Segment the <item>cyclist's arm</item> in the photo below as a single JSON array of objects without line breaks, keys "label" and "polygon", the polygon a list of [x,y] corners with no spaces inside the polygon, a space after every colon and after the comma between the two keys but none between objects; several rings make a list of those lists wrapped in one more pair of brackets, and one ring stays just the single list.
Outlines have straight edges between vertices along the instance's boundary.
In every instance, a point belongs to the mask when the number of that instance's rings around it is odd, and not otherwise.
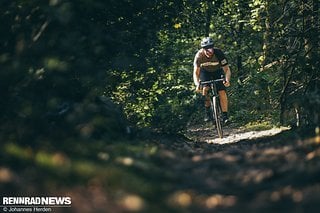
[{"label": "cyclist's arm", "polygon": [[200,67],[199,67],[195,65],[194,64],[193,78],[195,86],[198,86],[199,84],[200,69]]},{"label": "cyclist's arm", "polygon": [[226,87],[230,86],[231,73],[229,65],[226,65],[222,67],[225,74],[226,82],[224,83]]},{"label": "cyclist's arm", "polygon": [[230,86],[231,73],[229,65],[224,53],[219,49],[215,49],[216,55],[219,60],[220,63],[225,74],[226,81],[225,79],[224,85],[228,87],[229,86]]},{"label": "cyclist's arm", "polygon": [[199,87],[200,70],[200,66],[198,62],[199,55],[199,51],[198,51],[194,58],[193,65],[194,69],[193,67],[193,77],[194,83],[197,88]]}]

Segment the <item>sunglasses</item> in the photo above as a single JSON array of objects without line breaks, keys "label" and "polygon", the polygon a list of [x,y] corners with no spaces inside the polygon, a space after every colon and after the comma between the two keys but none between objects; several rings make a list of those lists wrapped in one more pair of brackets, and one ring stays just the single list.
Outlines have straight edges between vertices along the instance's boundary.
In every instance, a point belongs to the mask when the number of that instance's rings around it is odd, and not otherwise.
[{"label": "sunglasses", "polygon": [[211,49],[215,46],[211,45],[203,48],[206,50]]}]

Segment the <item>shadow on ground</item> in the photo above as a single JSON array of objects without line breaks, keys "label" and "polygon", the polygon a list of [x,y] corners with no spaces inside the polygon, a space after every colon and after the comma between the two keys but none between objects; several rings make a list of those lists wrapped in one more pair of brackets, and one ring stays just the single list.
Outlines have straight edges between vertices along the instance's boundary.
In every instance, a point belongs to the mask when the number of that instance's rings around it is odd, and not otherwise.
[{"label": "shadow on ground", "polygon": [[[72,198],[71,208],[54,208],[54,212],[237,212],[318,212],[320,208],[319,200],[320,194],[320,140],[312,136],[313,132],[301,133],[295,133],[291,131],[284,131],[275,135],[260,138],[238,140],[232,143],[216,143],[198,137],[207,129],[199,129],[194,136],[189,131],[189,138],[165,136],[156,134],[150,134],[131,141],[117,141],[107,142],[102,140],[96,141],[77,141],[67,140],[63,142],[45,141],[40,145],[31,147],[26,144],[16,143],[8,139],[1,142],[0,189],[2,196],[68,196]],[[54,142],[57,146],[48,146]]]}]

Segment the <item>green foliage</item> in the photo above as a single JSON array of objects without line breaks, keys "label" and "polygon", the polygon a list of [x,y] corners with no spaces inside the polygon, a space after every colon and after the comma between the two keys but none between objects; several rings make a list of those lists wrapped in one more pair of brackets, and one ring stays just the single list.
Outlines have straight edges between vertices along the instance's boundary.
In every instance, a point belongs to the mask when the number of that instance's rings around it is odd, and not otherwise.
[{"label": "green foliage", "polygon": [[[184,128],[188,120],[195,111],[193,98],[192,62],[201,38],[208,33],[214,38],[216,45],[226,53],[232,70],[232,86],[229,90],[231,115],[238,121],[267,120],[286,123],[296,117],[292,109],[297,108],[306,123],[317,123],[313,119],[317,113],[317,107],[313,106],[319,98],[319,73],[317,68],[319,63],[319,31],[317,27],[318,9],[311,1],[305,1],[301,6],[300,1],[272,1],[266,0],[238,1],[192,1],[188,0],[172,1],[139,0],[135,1],[95,1],[81,0],[76,2],[70,1],[31,1],[20,0],[1,3],[0,12],[1,25],[0,88],[3,96],[0,102],[1,117],[3,124],[10,123],[5,129],[18,123],[25,125],[43,125],[43,116],[65,102],[91,102],[96,96],[105,95],[122,106],[128,119],[135,125],[159,128],[167,132],[176,132]],[[106,122],[98,119],[100,123]]]},{"label": "green foliage", "polygon": [[[280,0],[225,0],[201,1],[187,0],[94,0],[38,0],[0,0],[0,120],[1,161],[0,170],[0,191],[9,194],[72,194],[80,202],[92,194],[94,202],[72,207],[99,211],[122,212],[127,210],[153,212],[164,212],[201,210],[205,211],[220,210],[226,206],[231,211],[243,206],[243,196],[252,197],[252,185],[259,191],[262,187],[263,173],[268,186],[273,173],[268,171],[255,176],[258,166],[242,160],[253,156],[253,163],[257,163],[255,156],[271,159],[272,149],[264,143],[242,144],[239,153],[232,144],[224,146],[204,143],[191,144],[156,136],[153,130],[145,139],[127,140],[128,126],[149,127],[167,133],[179,133],[189,124],[202,122],[202,105],[196,97],[192,77],[194,57],[202,37],[210,35],[227,56],[232,72],[231,86],[228,90],[231,118],[235,124],[253,130],[267,129],[279,124],[319,125],[320,92],[319,85],[319,2],[314,0],[294,1]],[[275,150],[281,150],[284,141],[297,141],[296,146],[288,149],[298,151],[289,155],[292,161],[311,168],[306,187],[310,189],[310,183],[319,173],[317,163],[319,150],[314,151],[315,144],[301,142],[302,137],[293,136],[274,143]],[[250,193],[240,188],[238,204],[232,197],[220,195],[215,185],[230,186],[229,178],[237,172],[242,161],[249,171],[237,174],[236,186],[241,180]],[[312,206],[305,197],[310,191],[298,191],[293,188],[291,192],[298,207],[290,205],[294,211],[302,205]],[[217,177],[211,166],[218,168],[232,168],[222,179],[203,181],[209,175]],[[285,176],[290,168],[301,187],[301,175],[292,164],[274,173]],[[259,204],[267,196],[272,198],[284,191],[271,189],[268,193],[257,194]],[[132,206],[132,199],[141,205],[133,209],[120,209],[111,205]],[[254,150],[250,155],[240,152],[247,149]],[[305,157],[306,151],[310,151],[307,161],[298,160]],[[185,157],[182,164],[175,164],[180,157]],[[280,199],[278,203],[281,207],[287,203]],[[281,154],[277,163],[284,165]],[[214,156],[204,154],[213,152],[219,154]],[[185,182],[177,185],[187,175]],[[284,183],[292,184],[291,178]],[[190,168],[195,168],[190,177]],[[225,194],[229,192],[220,188]],[[274,165],[273,161],[265,162]],[[212,157],[218,159],[211,162]]]}]

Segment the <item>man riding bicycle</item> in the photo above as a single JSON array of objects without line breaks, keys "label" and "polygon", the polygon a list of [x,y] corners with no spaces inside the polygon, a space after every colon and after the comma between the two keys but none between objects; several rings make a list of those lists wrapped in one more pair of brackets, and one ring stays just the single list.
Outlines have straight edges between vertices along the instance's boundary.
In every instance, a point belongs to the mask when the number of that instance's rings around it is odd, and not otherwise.
[{"label": "man riding bicycle", "polygon": [[223,52],[219,49],[214,47],[214,43],[212,38],[207,37],[202,39],[201,44],[201,49],[197,52],[195,56],[193,66],[194,64],[193,78],[196,89],[197,92],[201,92],[204,98],[205,112],[205,116],[204,121],[209,121],[211,117],[210,114],[210,100],[208,94],[209,88],[207,85],[200,89],[200,81],[206,81],[213,80],[221,78],[221,74],[225,76],[225,82],[217,82],[217,88],[219,95],[220,99],[220,103],[223,114],[223,122],[226,124],[228,121],[228,101],[226,91],[226,87],[230,86],[231,71],[226,58]]}]

